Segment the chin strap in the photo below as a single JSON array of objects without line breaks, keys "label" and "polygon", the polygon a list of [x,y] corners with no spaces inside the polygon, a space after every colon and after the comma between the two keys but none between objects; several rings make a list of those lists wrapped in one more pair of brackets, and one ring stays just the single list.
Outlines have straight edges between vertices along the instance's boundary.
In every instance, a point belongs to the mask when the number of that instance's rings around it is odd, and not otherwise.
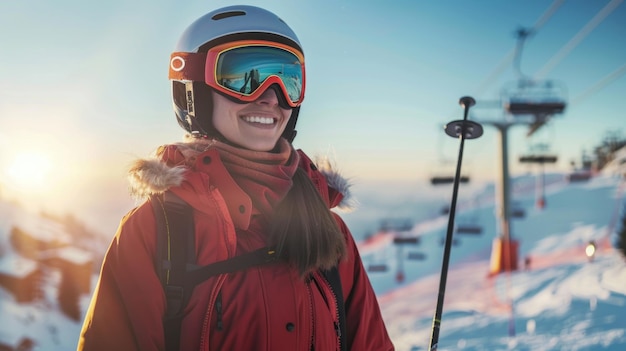
[{"label": "chin strap", "polygon": [[292,113],[290,117],[290,119],[282,135],[283,137],[289,141],[289,143],[292,143],[295,138],[297,134],[297,130],[295,130],[296,124],[298,117],[300,109],[300,106],[299,106],[292,109]]},{"label": "chin strap", "polygon": [[292,130],[290,134],[289,132],[289,135],[285,137],[289,142],[290,143],[292,143],[295,138],[297,134],[297,132],[298,131],[294,130],[293,131]]}]

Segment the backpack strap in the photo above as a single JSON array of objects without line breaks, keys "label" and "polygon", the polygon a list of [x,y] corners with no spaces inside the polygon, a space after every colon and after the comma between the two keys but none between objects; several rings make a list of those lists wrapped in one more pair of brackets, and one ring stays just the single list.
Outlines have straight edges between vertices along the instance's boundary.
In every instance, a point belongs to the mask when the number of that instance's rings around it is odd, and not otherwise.
[{"label": "backpack strap", "polygon": [[164,321],[164,331],[166,350],[178,350],[180,343],[180,328],[182,321],[184,308],[191,294],[193,287],[189,288],[185,286],[185,275],[188,263],[195,262],[194,251],[193,246],[195,238],[194,231],[193,213],[187,204],[171,192],[167,192],[160,196],[152,196],[151,201],[156,219],[157,235],[157,243],[156,268],[165,292],[167,306]]},{"label": "backpack strap", "polygon": [[155,265],[166,295],[167,307],[164,323],[164,327],[166,350],[179,350],[181,326],[185,307],[195,286],[213,276],[237,271],[274,262],[276,258],[276,252],[270,248],[264,248],[248,253],[201,267],[195,266],[195,239],[193,215],[192,208],[184,201],[171,192],[166,192],[161,195],[153,195],[150,200],[152,204],[157,226],[157,255]]},{"label": "backpack strap", "polygon": [[[165,346],[167,351],[179,350],[181,327],[185,307],[195,286],[209,278],[216,275],[235,272],[256,266],[268,264],[277,260],[276,253],[272,248],[262,248],[252,252],[200,267],[196,266],[195,247],[195,234],[192,208],[183,200],[169,191],[161,195],[153,195],[150,199],[155,216],[157,229],[157,254],[155,258],[155,265],[166,295],[167,307],[164,323]],[[336,294],[340,325],[336,326],[342,351],[347,350],[345,308],[341,284],[338,269],[335,267],[322,273]]]}]

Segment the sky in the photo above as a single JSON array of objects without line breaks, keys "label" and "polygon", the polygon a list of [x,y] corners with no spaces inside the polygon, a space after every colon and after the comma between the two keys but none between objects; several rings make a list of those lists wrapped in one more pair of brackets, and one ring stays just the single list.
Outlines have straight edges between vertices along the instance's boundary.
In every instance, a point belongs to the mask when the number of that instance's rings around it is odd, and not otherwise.
[{"label": "sky", "polygon": [[[526,211],[526,217],[515,221],[514,239],[519,242],[520,270],[488,277],[491,244],[496,232],[493,222],[494,203],[492,194],[485,193],[486,202],[479,207],[460,210],[457,225],[473,217],[482,229],[481,235],[465,236],[454,234],[458,244],[452,247],[441,321],[438,350],[489,351],[511,350],[522,351],[593,351],[597,350],[622,351],[626,345],[626,316],[623,312],[626,302],[626,258],[611,245],[624,217],[626,182],[615,173],[606,172],[586,182],[572,183],[557,180],[547,187],[547,206],[542,209],[535,208],[532,192],[519,191],[514,194]],[[387,264],[388,272],[368,272],[378,299],[387,330],[397,351],[426,351],[431,337],[433,314],[436,307],[443,250],[439,241],[446,228],[445,215],[418,222],[407,232],[388,232],[377,235],[383,240],[359,241],[359,249],[366,269],[372,264]],[[47,269],[42,283],[43,295],[41,300],[31,303],[17,303],[7,289],[0,288],[0,342],[18,343],[25,337],[34,339],[39,349],[48,351],[69,350],[75,347],[82,323],[70,319],[60,311],[57,299],[60,276],[54,269]],[[7,263],[20,262],[24,265],[34,262],[19,256],[9,243],[9,228],[39,222],[36,216],[9,215],[20,210],[0,199],[0,244],[4,252],[0,259],[0,271],[7,269]],[[397,247],[390,243],[395,235],[419,236],[419,244]],[[585,255],[585,246],[591,239],[598,243],[592,260]],[[424,260],[397,259],[407,257],[410,252],[423,253]],[[90,299],[90,294],[82,294],[81,307],[84,314]],[[399,282],[396,278],[398,271],[404,271],[404,280]],[[527,267],[521,262],[526,255],[532,259]],[[97,280],[94,274],[92,288]]]},{"label": "sky", "polygon": [[[307,72],[307,91],[298,122],[298,136],[293,144],[313,156],[328,155],[355,184],[356,195],[375,190],[385,193],[421,194],[429,191],[427,181],[432,176],[454,173],[460,141],[443,134],[444,124],[464,117],[458,102],[462,96],[473,96],[477,102],[470,112],[470,119],[484,124],[484,135],[479,139],[465,141],[463,171],[477,181],[494,179],[499,174],[498,133],[492,122],[514,120],[502,110],[503,90],[521,77],[552,81],[563,90],[556,91],[567,104],[565,113],[554,117],[530,139],[526,137],[527,126],[521,123],[508,129],[510,169],[515,173],[533,172],[537,169],[517,163],[517,158],[539,144],[548,144],[548,151],[560,156],[554,169],[569,169],[570,161],[596,146],[608,132],[623,133],[622,99],[626,94],[626,42],[626,7],[621,0],[562,0],[408,1],[325,0],[289,2],[269,0],[246,1],[275,12],[293,28],[304,47]],[[195,19],[216,8],[241,3],[230,1],[107,1],[92,4],[76,0],[27,0],[0,2],[0,43],[3,59],[0,68],[0,194],[42,210],[54,212],[73,211],[109,232],[112,218],[119,218],[133,205],[127,194],[125,174],[132,160],[149,155],[158,145],[182,140],[183,131],[175,122],[167,73],[169,57],[181,32]],[[526,41],[519,60],[515,60],[516,30],[522,27],[537,29]]]}]

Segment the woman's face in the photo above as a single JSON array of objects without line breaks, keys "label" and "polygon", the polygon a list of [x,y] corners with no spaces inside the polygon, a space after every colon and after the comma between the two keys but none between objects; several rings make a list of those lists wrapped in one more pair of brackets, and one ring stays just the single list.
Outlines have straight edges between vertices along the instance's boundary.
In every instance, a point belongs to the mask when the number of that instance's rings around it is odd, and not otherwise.
[{"label": "woman's face", "polygon": [[242,147],[256,151],[269,151],[273,149],[285,129],[291,115],[292,109],[284,109],[279,106],[278,98],[274,89],[268,88],[256,101],[249,103],[236,103],[217,93],[212,91],[213,105],[213,125],[227,140]]}]

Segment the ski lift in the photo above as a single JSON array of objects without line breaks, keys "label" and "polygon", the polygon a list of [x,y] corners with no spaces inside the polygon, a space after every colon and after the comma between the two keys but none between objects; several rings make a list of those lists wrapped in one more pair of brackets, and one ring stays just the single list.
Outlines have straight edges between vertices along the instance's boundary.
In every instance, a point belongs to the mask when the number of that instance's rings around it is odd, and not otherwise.
[{"label": "ski lift", "polygon": [[530,149],[537,150],[534,153],[519,157],[519,161],[522,163],[538,164],[540,167],[539,175],[537,176],[536,187],[537,198],[536,203],[538,208],[543,209],[546,202],[544,194],[545,190],[545,164],[552,164],[556,163],[558,159],[557,155],[546,153],[549,149],[549,145],[544,143],[545,144],[537,144]]},{"label": "ski lift", "polygon": [[380,222],[379,231],[384,232],[405,232],[410,231],[413,227],[413,223],[408,219],[402,219],[388,218],[384,219]]},{"label": "ski lift", "polygon": [[[438,168],[430,178],[431,185],[436,186],[453,184],[455,180],[455,169],[453,166],[453,161],[442,159]],[[459,179],[459,183],[464,184],[469,182],[470,180],[469,176],[461,174]]]},{"label": "ski lift", "polygon": [[[435,175],[430,178],[430,182],[432,186],[437,187],[454,184],[455,180],[455,175],[451,175],[440,173],[439,175]],[[440,209],[439,214],[442,215],[448,215],[450,212],[450,208],[448,204],[444,204]],[[465,184],[469,183],[470,179],[469,175],[460,175],[459,180],[459,184]]]},{"label": "ski lift", "polygon": [[592,172],[590,171],[582,170],[578,170],[568,174],[567,177],[568,182],[572,183],[581,182],[585,182],[590,180],[592,176]]},{"label": "ski lift", "polygon": [[362,260],[367,272],[374,273],[383,273],[388,272],[390,268],[388,264],[389,255],[386,253],[386,249],[382,251],[377,251],[371,252],[363,256],[362,255]]},{"label": "ski lift", "polygon": [[456,229],[456,233],[461,234],[479,235],[482,234],[482,227],[476,224],[470,223],[465,223],[467,224],[462,224],[458,225]]},{"label": "ski lift", "polygon": [[368,273],[369,272],[378,273],[383,272],[387,272],[389,269],[388,265],[383,263],[379,263],[377,264],[369,264],[367,268]]},{"label": "ski lift", "polygon": [[456,233],[461,234],[478,235],[482,234],[482,227],[478,223],[478,219],[476,207],[477,199],[473,199],[472,211],[475,211],[471,216],[469,221],[462,223],[457,224],[456,229]]},{"label": "ski lift", "polygon": [[533,163],[540,164],[551,163],[556,163],[558,159],[558,155],[545,155],[532,154],[528,155],[520,156],[519,160],[521,164],[522,163]]},{"label": "ski lift", "polygon": [[524,155],[519,157],[519,162],[521,163],[525,163],[544,164],[548,163],[552,164],[557,162],[558,158],[558,156],[557,155],[539,154],[527,154],[529,155]]},{"label": "ski lift", "polygon": [[403,256],[404,258],[403,252],[404,246],[409,245],[417,245],[419,242],[419,237],[415,236],[397,236],[393,238],[393,242],[397,247],[397,253],[398,267],[396,275],[396,281],[401,284],[405,278],[403,262]]},{"label": "ski lift", "polygon": [[415,252],[408,252],[407,255],[407,260],[420,261],[422,261],[426,259],[426,254],[421,252],[413,251]]},{"label": "ski lift", "polygon": [[440,213],[442,215],[446,215],[450,213],[450,209],[449,205],[445,205],[441,208]]},{"label": "ski lift", "polygon": [[524,218],[526,214],[524,209],[520,208],[515,208],[517,209],[513,209],[510,214],[512,218],[520,219]]},{"label": "ski lift", "polygon": [[[396,274],[395,278],[397,283],[401,283],[404,282],[405,278],[403,257],[403,253],[404,245],[400,244],[401,245],[397,245],[397,252],[396,257],[397,261]],[[394,242],[395,244],[395,239]]]},{"label": "ski lift", "polygon": [[[440,185],[453,184],[455,180],[455,176],[442,175],[438,175],[440,176],[434,176],[430,178],[431,185],[435,186]],[[463,184],[469,182],[469,176],[465,175],[461,175],[458,182]]]},{"label": "ski lift", "polygon": [[576,161],[572,160],[571,165],[573,169],[567,176],[567,180],[571,183],[578,182],[585,182],[591,179],[593,175],[592,167],[593,163],[592,159],[587,154],[583,149],[581,157],[581,167],[577,168],[576,165]]},{"label": "ski lift", "polygon": [[513,83],[510,83],[503,88],[502,93],[504,108],[507,112],[515,117],[529,115],[534,116],[536,120],[544,120],[550,116],[561,114],[565,111],[567,104],[565,99],[566,91],[563,85],[553,80],[534,81],[527,79],[521,79]]},{"label": "ski lift", "polygon": [[[396,277],[396,280],[400,283],[404,281],[404,272],[403,265],[402,261],[404,256],[403,251],[405,246],[412,245],[417,245],[420,243],[420,239],[418,236],[410,235],[399,235],[393,238],[393,243],[397,246],[398,270]],[[425,254],[418,252],[408,252],[406,256],[407,260],[425,260]]]},{"label": "ski lift", "polygon": [[[456,238],[453,237],[451,242],[452,246],[458,246],[460,243],[460,241]],[[443,246],[445,245],[445,240],[446,240],[445,236],[442,236],[440,240],[440,245]]]},{"label": "ski lift", "polygon": [[[385,257],[381,257],[377,252],[373,254],[367,256],[369,257],[364,257],[364,263],[367,263],[366,268],[367,272],[376,273],[383,273],[389,271],[389,265],[385,261]],[[382,255],[385,256],[387,255]]]},{"label": "ski lift", "polygon": [[530,146],[528,153],[519,157],[519,162],[529,164],[538,164],[543,166],[545,164],[555,164],[558,160],[558,155],[553,154],[549,153],[550,145],[547,143],[537,143]]},{"label": "ski lift", "polygon": [[512,209],[509,213],[511,218],[518,219],[523,219],[526,215],[526,211],[520,205],[516,204],[514,204]]},{"label": "ski lift", "polygon": [[419,237],[413,236],[397,236],[393,238],[393,243],[396,245],[401,245],[410,244],[415,245],[419,244]]}]

